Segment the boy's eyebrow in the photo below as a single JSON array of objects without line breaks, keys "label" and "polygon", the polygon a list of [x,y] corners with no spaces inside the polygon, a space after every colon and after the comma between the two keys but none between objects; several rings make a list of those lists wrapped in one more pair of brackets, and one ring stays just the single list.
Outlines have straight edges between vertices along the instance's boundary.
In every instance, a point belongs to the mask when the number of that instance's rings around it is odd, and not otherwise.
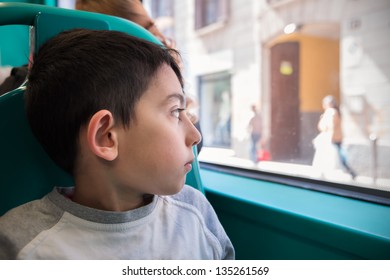
[{"label": "boy's eyebrow", "polygon": [[173,99],[178,99],[180,101],[180,105],[182,106],[186,106],[186,98],[184,94],[177,93],[173,93],[173,94],[168,95],[166,99],[167,103],[168,102]]}]

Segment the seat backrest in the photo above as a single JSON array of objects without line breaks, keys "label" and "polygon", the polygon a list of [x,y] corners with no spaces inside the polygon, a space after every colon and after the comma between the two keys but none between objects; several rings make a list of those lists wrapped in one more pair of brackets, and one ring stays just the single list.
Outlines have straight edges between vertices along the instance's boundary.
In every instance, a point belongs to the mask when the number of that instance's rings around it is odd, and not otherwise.
[{"label": "seat backrest", "polygon": [[[0,96],[0,146],[2,150],[0,158],[0,216],[10,209],[24,203],[41,197],[50,191],[55,186],[73,186],[73,178],[55,164],[48,156],[32,134],[25,115],[23,98],[25,86],[21,86],[20,88]],[[0,25],[17,24],[23,24],[33,26],[35,30],[35,49],[39,48],[46,40],[65,30],[76,28],[115,30],[120,31],[161,44],[156,38],[143,28],[131,22],[115,17],[99,14],[58,8],[41,5],[14,3],[0,3]],[[195,160],[192,171],[188,175],[185,183],[204,192],[199,173],[199,166],[196,155],[196,147],[194,147]]]}]

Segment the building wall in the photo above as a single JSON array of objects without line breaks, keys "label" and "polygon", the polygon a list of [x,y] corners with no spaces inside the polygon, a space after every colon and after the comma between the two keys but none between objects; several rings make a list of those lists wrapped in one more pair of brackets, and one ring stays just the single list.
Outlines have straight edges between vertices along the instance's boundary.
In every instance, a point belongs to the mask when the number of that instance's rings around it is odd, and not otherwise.
[{"label": "building wall", "polygon": [[[352,160],[360,163],[358,167],[362,173],[373,174],[374,157],[377,157],[376,162],[378,168],[376,172],[379,177],[389,178],[390,163],[388,159],[390,155],[390,57],[389,53],[390,45],[389,29],[390,23],[390,1],[386,0],[371,1],[365,0],[357,0],[347,2],[345,18],[342,22],[341,37],[341,89],[343,101],[344,123],[344,129]],[[374,141],[369,139],[376,139],[377,146],[374,148]],[[378,152],[373,154],[374,149]]]},{"label": "building wall", "polygon": [[322,98],[330,94],[334,96],[339,100],[339,46],[338,40],[303,35],[300,39],[301,47],[301,70],[300,93],[301,99],[300,110],[303,112],[322,112]]},{"label": "building wall", "polygon": [[390,23],[390,1],[360,1],[355,1],[357,5],[348,4],[348,14],[346,18],[342,23],[341,60],[341,88],[346,105],[344,109],[347,119],[351,124],[346,129],[351,138],[351,142],[358,142],[362,144],[367,140],[370,134],[375,133],[380,137],[380,144],[390,146],[390,57],[389,53],[390,45],[389,29]]}]

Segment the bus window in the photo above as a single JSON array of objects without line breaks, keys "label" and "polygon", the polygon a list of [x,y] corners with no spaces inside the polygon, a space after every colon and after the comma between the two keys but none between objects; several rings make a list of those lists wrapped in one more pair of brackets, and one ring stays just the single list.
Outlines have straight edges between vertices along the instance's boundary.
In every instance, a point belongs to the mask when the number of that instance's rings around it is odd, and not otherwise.
[{"label": "bus window", "polygon": [[[161,29],[174,38],[182,55],[186,80],[186,91],[197,96],[204,144],[199,156],[201,163],[233,167],[263,174],[281,174],[295,178],[386,191],[390,191],[390,113],[390,66],[389,53],[390,39],[387,35],[390,7],[390,1],[323,1],[319,0],[301,1],[267,0],[262,1],[214,0],[177,1],[163,0],[144,0],[145,4]],[[254,115],[254,105],[261,116],[261,133],[257,140],[251,136],[251,119]],[[323,108],[323,99],[331,95],[334,109]],[[326,119],[328,128],[320,130],[320,119],[324,128]],[[252,155],[255,143],[255,157]]]}]

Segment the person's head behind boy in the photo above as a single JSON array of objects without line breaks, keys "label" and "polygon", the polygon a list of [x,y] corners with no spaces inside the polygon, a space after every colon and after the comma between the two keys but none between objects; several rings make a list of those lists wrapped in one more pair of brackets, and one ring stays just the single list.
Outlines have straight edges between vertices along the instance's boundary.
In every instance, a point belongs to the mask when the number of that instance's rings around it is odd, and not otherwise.
[{"label": "person's head behind boy", "polygon": [[75,182],[74,201],[87,206],[104,210],[119,211],[134,209],[147,203],[147,194],[169,195],[179,192],[185,181],[185,176],[191,168],[193,158],[192,147],[200,141],[200,134],[183,111],[185,107],[185,96],[183,92],[183,82],[180,70],[169,50],[158,45],[115,31],[98,31],[78,29],[64,32],[44,44],[34,58],[26,93],[26,106],[27,116],[33,133],[49,155],[57,164],[73,175]]}]

